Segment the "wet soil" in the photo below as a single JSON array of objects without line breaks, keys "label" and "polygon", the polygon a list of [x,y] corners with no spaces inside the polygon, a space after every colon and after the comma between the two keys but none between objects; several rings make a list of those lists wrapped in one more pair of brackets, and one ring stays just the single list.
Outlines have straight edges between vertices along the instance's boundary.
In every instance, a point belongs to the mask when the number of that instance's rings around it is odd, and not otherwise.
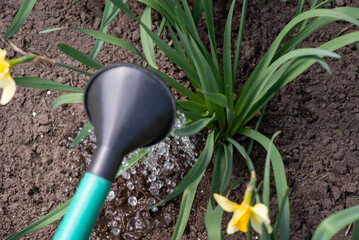
[{"label": "wet soil", "polygon": [[[358,133],[359,119],[359,52],[357,45],[353,44],[337,51],[342,57],[338,60],[327,59],[333,72],[331,76],[317,64],[313,66],[278,93],[270,102],[260,130],[269,137],[279,130],[283,131],[275,143],[283,157],[287,172],[288,183],[291,189],[290,198],[291,206],[291,239],[310,239],[318,225],[323,219],[335,212],[356,205],[358,201],[359,159]],[[4,238],[28,225],[66,201],[72,196],[85,170],[86,162],[83,155],[85,149],[80,146],[70,151],[63,142],[78,129],[85,126],[87,121],[81,104],[65,105],[53,111],[49,105],[61,93],[18,87],[14,98],[8,105],[0,106],[0,213],[1,218],[0,239]],[[68,8],[71,1],[50,1],[38,0],[28,20],[18,33],[10,39],[21,49],[49,57],[77,67],[83,66],[64,55],[55,47],[57,42],[66,43],[90,55],[95,39],[73,30],[66,30],[45,34],[37,34],[41,30],[62,26],[76,26],[98,30],[105,1],[86,0]],[[238,79],[240,83],[246,79],[280,31],[295,15],[297,1],[264,1],[249,2]],[[169,208],[173,215],[169,221],[160,221],[155,227],[134,229],[132,235],[121,234],[116,237],[112,234],[104,210],[93,235],[93,239],[169,239],[174,229],[180,198],[154,213],[146,212],[148,219],[164,219],[163,209]],[[13,76],[30,76],[41,77],[78,87],[85,87],[88,77],[46,63],[38,62],[14,67],[11,72]],[[208,199],[211,171],[210,167],[199,187],[184,239],[207,239],[204,223],[204,217]],[[359,29],[341,20],[324,28],[304,42],[300,47],[314,47],[332,38]],[[138,25],[121,13],[110,26],[110,33],[125,39],[141,49]],[[97,60],[105,65],[115,62],[126,62],[142,64],[141,60],[132,53],[106,43]],[[0,35],[3,36],[18,8],[20,1],[5,0],[0,2]],[[157,52],[159,69],[180,81],[187,81],[185,77],[161,52]],[[229,5],[228,1],[215,1],[216,35],[220,37]],[[57,223],[29,235],[23,239],[50,239],[56,231]],[[263,166],[265,152],[256,144],[252,154],[258,173]],[[244,161],[236,155],[234,178],[246,177]],[[338,0],[330,6],[359,6],[359,2],[352,0]],[[240,186],[229,197],[235,201],[241,201],[244,186]],[[130,6],[138,16],[143,10],[143,5],[129,0]],[[238,28],[242,1],[237,4],[233,26]],[[0,48],[8,50],[8,58],[19,56],[8,46],[0,41]],[[350,228],[342,231],[335,239],[349,239],[346,234],[351,232]],[[238,233],[227,239],[244,239],[244,234]],[[189,166],[180,165],[184,173]],[[306,1],[305,9],[309,7],[312,1]],[[121,203],[124,208],[129,208],[125,201]],[[198,137],[198,144],[203,143],[203,138]],[[160,18],[154,20],[154,24],[159,24]],[[225,223],[231,215],[225,214]],[[277,203],[274,196],[271,203]],[[203,28],[203,40],[206,35]],[[159,197],[165,197],[164,191]]]}]

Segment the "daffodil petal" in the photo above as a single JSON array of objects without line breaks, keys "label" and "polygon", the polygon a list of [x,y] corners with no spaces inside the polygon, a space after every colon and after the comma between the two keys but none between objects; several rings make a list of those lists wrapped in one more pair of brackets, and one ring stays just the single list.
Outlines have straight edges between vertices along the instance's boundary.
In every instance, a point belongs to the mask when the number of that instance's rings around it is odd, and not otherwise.
[{"label": "daffodil petal", "polygon": [[223,196],[218,194],[214,194],[214,197],[217,202],[221,207],[224,211],[229,212],[233,212],[238,209],[240,205],[236,203],[229,200]]},{"label": "daffodil petal", "polygon": [[272,232],[272,228],[270,225],[270,220],[268,216],[268,209],[265,204],[257,203],[259,204],[255,204],[251,209],[252,212],[251,217],[251,225],[255,231],[259,233],[260,234],[262,234],[262,226],[261,228],[262,223],[264,224],[269,234],[270,233]]},{"label": "daffodil petal", "polygon": [[[11,100],[15,93],[16,89],[16,84],[15,82],[10,75],[8,76],[6,76],[8,81],[8,84],[3,87],[3,92],[1,97],[0,104],[4,105],[8,103]],[[4,79],[0,79],[1,82]]]},{"label": "daffodil petal", "polygon": [[0,60],[5,60],[5,58],[7,51],[6,50],[0,49]]}]

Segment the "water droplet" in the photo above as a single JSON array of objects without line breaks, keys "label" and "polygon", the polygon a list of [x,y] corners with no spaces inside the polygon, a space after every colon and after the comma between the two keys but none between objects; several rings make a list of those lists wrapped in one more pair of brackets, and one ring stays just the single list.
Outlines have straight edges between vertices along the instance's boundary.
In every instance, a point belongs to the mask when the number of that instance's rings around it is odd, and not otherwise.
[{"label": "water droplet", "polygon": [[133,205],[133,207],[137,205],[137,198],[134,196],[132,196],[128,198],[128,202],[132,207]]},{"label": "water droplet", "polygon": [[115,198],[115,194],[114,191],[110,191],[107,196],[106,201],[110,201],[114,199]]},{"label": "water droplet", "polygon": [[132,191],[133,189],[134,191],[134,184],[131,182],[127,182],[127,185],[128,189]]},{"label": "water droplet", "polygon": [[111,224],[112,227],[115,228],[116,228],[118,224],[117,225],[117,221],[112,221]]},{"label": "water droplet", "polygon": [[155,204],[156,202],[154,198],[148,198],[147,203],[151,206]]},{"label": "water droplet", "polygon": [[120,234],[120,230],[116,228],[112,229],[111,231],[114,236],[118,236]]},{"label": "water droplet", "polygon": [[158,210],[158,208],[156,207],[154,207],[152,208],[151,209],[152,212],[157,212]]}]

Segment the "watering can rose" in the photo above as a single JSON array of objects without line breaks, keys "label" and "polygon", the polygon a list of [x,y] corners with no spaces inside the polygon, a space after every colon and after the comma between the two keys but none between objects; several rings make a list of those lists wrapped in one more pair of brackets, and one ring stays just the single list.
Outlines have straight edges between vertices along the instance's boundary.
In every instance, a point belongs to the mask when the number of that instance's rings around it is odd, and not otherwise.
[{"label": "watering can rose", "polygon": [[11,76],[9,72],[10,66],[11,68],[10,64],[6,59],[5,61],[6,50],[0,49],[0,86],[3,90],[0,102],[3,105],[7,104],[10,101],[14,95],[16,90],[16,84],[14,80]]},{"label": "watering can rose", "polygon": [[238,231],[247,232],[248,230],[248,225],[250,219],[251,225],[256,232],[262,235],[262,223],[266,228],[269,234],[272,232],[272,228],[270,225],[270,220],[268,216],[268,211],[267,206],[261,203],[258,203],[253,206],[250,205],[251,194],[248,194],[248,190],[245,195],[244,199],[241,204],[238,204],[229,200],[223,196],[214,193],[214,197],[218,204],[227,212],[233,212],[232,218],[227,226],[227,233],[232,234]]}]

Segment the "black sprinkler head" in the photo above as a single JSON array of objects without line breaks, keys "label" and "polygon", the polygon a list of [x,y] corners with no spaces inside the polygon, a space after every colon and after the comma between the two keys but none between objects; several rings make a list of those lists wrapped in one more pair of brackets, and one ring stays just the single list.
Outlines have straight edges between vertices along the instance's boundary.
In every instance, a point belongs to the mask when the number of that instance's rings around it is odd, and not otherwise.
[{"label": "black sprinkler head", "polygon": [[111,181],[113,180],[124,156],[135,149],[152,145],[160,141],[168,134],[172,127],[176,114],[176,103],[170,90],[162,80],[155,74],[147,69],[134,64],[127,64],[121,63],[108,66],[103,68],[93,75],[85,91],[84,98],[84,102],[85,110],[91,123],[93,124],[97,140],[97,148],[89,167],[88,171]]}]

